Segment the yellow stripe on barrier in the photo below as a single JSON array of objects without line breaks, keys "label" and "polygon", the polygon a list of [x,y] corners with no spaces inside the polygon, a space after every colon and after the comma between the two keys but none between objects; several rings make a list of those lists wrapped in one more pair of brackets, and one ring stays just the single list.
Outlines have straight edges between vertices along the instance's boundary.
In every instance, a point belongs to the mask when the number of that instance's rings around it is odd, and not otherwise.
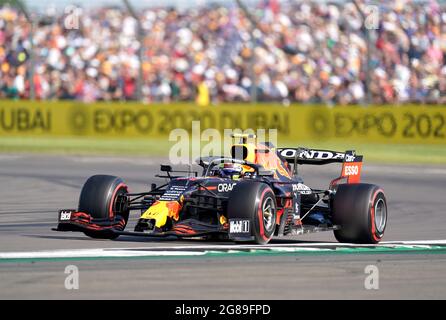
[{"label": "yellow stripe on barrier", "polygon": [[278,129],[279,140],[294,141],[306,141],[325,140],[346,142],[432,144],[446,144],[446,106],[386,106],[364,107],[355,106],[333,107],[293,105],[289,107],[274,105],[248,105],[228,104],[215,107],[201,108],[190,104],[146,105],[131,103],[107,103],[85,104],[73,102],[40,102],[18,101],[0,101],[0,136],[72,136],[129,138],[134,137],[168,138],[170,131],[176,128],[183,128],[190,131],[192,121],[200,121],[200,129],[215,128],[221,131],[225,129]]}]

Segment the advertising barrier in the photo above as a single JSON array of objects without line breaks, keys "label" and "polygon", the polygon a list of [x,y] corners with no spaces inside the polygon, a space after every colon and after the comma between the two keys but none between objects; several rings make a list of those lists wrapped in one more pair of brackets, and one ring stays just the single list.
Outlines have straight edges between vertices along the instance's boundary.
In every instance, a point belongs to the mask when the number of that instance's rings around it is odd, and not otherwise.
[{"label": "advertising barrier", "polygon": [[330,108],[322,106],[292,105],[288,107],[276,105],[246,105],[230,104],[211,107],[200,107],[190,104],[177,104],[147,105],[132,103],[107,103],[85,104],[73,102],[40,102],[18,101],[0,101],[0,136],[52,136],[59,137],[70,136],[130,138],[168,138],[170,131],[176,128],[192,129],[192,121],[200,121],[201,131],[207,128],[226,129],[277,129],[280,141],[344,141],[376,143],[446,144],[446,106],[342,106]]}]

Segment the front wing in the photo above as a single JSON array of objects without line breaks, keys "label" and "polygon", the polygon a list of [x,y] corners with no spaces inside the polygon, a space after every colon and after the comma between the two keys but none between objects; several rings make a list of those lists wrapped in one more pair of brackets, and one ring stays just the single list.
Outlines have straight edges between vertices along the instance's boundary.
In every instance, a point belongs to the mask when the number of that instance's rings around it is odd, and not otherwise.
[{"label": "front wing", "polygon": [[176,223],[171,230],[160,232],[161,231],[145,232],[135,232],[125,231],[126,223],[125,219],[118,215],[112,222],[108,219],[94,219],[88,214],[83,212],[79,212],[75,210],[60,210],[57,228],[53,229],[55,231],[63,231],[86,232],[94,233],[99,236],[122,235],[149,237],[165,237],[174,236],[183,238],[190,237],[198,237],[216,234],[227,234],[228,230],[223,227],[205,223],[194,219],[189,219]]}]

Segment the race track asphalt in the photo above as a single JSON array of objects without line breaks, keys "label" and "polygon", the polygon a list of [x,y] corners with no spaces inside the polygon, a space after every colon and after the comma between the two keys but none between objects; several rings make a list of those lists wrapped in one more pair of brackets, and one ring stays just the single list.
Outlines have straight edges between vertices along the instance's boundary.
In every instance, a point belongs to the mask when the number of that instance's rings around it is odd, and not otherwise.
[{"label": "race track asphalt", "polygon": [[[0,261],[0,299],[20,298],[31,299],[113,298],[160,299],[357,299],[398,299],[446,299],[446,251],[411,251],[403,252],[336,253],[324,254],[312,253],[219,255],[155,257],[148,259],[123,258],[53,259],[31,259]],[[94,240],[78,233],[59,233],[50,230],[56,226],[57,209],[76,208],[80,189],[89,176],[100,173],[120,176],[128,183],[132,191],[144,191],[153,182],[162,182],[154,177],[162,160],[149,158],[0,154],[0,253],[32,252],[61,250],[119,248],[129,250],[136,248],[151,249],[177,247],[191,248],[204,245],[231,246],[229,242],[205,242],[198,240],[153,239],[122,237],[114,241]],[[382,185],[388,197],[389,219],[384,241],[446,240],[446,166],[405,166],[370,164],[363,165],[363,181]],[[324,188],[330,179],[338,175],[340,168],[337,164],[321,167],[302,167],[302,175],[309,186]],[[308,245],[324,243],[338,246],[331,232],[272,240],[272,245]],[[65,290],[65,267],[70,264],[78,266],[80,278],[79,290]],[[369,264],[379,268],[379,290],[367,290],[364,285],[367,275],[364,270]],[[135,216],[130,223],[129,228],[135,223]]]}]

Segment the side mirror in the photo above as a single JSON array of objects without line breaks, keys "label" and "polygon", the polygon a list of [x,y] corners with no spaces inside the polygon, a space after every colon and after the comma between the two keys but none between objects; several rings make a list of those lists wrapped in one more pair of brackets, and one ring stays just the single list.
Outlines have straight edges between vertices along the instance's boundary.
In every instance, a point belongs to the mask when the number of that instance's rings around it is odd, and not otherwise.
[{"label": "side mirror", "polygon": [[170,172],[172,171],[172,167],[169,165],[161,165],[161,169],[159,169],[163,172]]}]

